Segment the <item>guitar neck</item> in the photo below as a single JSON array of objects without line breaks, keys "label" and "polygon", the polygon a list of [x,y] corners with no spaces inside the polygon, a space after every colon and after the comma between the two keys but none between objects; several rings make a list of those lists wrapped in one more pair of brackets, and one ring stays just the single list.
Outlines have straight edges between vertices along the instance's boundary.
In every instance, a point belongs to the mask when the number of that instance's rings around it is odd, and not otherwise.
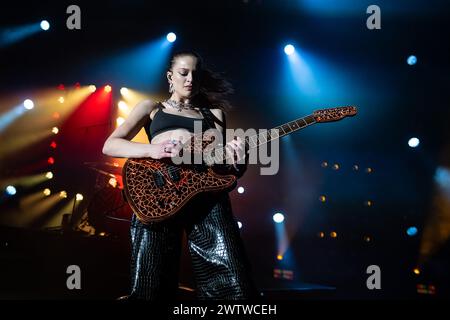
[{"label": "guitar neck", "polygon": [[[304,128],[317,122],[316,121],[313,115],[311,115],[292,121],[276,127],[269,130],[263,130],[259,133],[246,138],[246,142],[248,143],[248,148],[251,149],[256,148],[261,145],[269,142]],[[208,156],[207,162],[211,163],[223,163],[223,161],[229,160],[230,156],[228,157],[223,147],[222,149],[217,149],[214,156]]]},{"label": "guitar neck", "polygon": [[297,119],[276,127],[269,130],[264,130],[257,134],[252,136],[248,137],[247,141],[249,146],[251,149],[256,148],[261,145],[279,138],[287,135],[304,128],[317,122],[316,121],[313,115],[308,115],[308,116]]}]

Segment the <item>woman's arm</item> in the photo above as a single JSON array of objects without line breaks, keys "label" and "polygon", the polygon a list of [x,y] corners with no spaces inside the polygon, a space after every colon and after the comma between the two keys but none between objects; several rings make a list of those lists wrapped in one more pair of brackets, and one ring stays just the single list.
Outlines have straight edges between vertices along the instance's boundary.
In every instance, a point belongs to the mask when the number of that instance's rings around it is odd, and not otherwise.
[{"label": "woman's arm", "polygon": [[106,156],[130,158],[133,157],[139,158],[146,157],[155,157],[157,150],[156,150],[159,146],[146,143],[130,142],[147,122],[150,116],[151,111],[155,108],[156,104],[150,100],[145,100],[138,103],[133,109],[123,124],[116,128],[107,139],[104,144],[102,151]]}]

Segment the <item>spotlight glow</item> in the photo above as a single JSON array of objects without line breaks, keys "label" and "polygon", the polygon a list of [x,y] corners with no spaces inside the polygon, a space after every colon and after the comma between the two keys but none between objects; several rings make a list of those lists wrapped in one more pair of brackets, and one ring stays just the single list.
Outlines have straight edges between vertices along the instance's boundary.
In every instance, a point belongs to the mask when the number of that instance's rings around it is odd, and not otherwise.
[{"label": "spotlight glow", "polygon": [[76,195],[76,200],[79,201],[83,200],[83,195],[78,193]]},{"label": "spotlight glow", "polygon": [[241,194],[244,193],[245,190],[244,187],[240,186],[239,188],[238,186],[237,192]]},{"label": "spotlight glow", "polygon": [[120,110],[126,112],[128,111],[128,107],[126,103],[123,101],[119,101],[118,106]]},{"label": "spotlight glow", "polygon": [[242,224],[239,220],[237,223],[238,224],[238,228],[241,229],[242,228]]},{"label": "spotlight glow", "polygon": [[276,223],[282,223],[284,220],[284,215],[281,213],[275,213],[273,216],[273,221]]},{"label": "spotlight glow", "polygon": [[419,147],[420,141],[418,138],[414,137],[412,138],[410,138],[408,142],[408,145],[413,148],[417,147],[418,145]]},{"label": "spotlight glow", "polygon": [[106,85],[104,88],[104,91],[108,93],[111,92],[112,89],[110,85]]},{"label": "spotlight glow", "polygon": [[92,93],[96,91],[96,86],[94,85],[90,85],[89,87],[89,91],[92,92]]},{"label": "spotlight glow", "polygon": [[23,104],[26,109],[30,110],[34,108],[34,102],[32,100],[28,99],[26,99]]},{"label": "spotlight glow", "polygon": [[65,191],[61,191],[59,195],[61,198],[67,198],[67,192]]},{"label": "spotlight glow", "polygon": [[10,195],[15,195],[16,193],[16,188],[14,186],[10,185],[5,188],[7,189],[5,189],[7,194]]},{"label": "spotlight glow", "polygon": [[59,130],[57,127],[53,127],[52,129],[52,133],[54,134],[58,134]]},{"label": "spotlight glow", "polygon": [[65,100],[64,97],[63,98],[62,96],[58,98],[58,100],[61,104],[64,103]]},{"label": "spotlight glow", "polygon": [[51,194],[51,190],[48,188],[46,188],[46,190],[45,188],[43,192],[45,196],[49,196]]},{"label": "spotlight glow", "polygon": [[172,44],[176,39],[176,34],[172,32],[171,32],[169,33],[168,33],[166,37],[167,41],[171,42]]},{"label": "spotlight glow", "polygon": [[284,47],[284,51],[286,55],[290,55],[294,53],[295,51],[295,47],[293,45],[289,44]]},{"label": "spotlight glow", "polygon": [[408,236],[412,236],[411,237],[416,235],[418,231],[418,229],[416,227],[412,226],[413,227],[409,227],[406,232]]},{"label": "spotlight glow", "polygon": [[50,25],[48,21],[46,20],[42,20],[40,24],[41,29],[45,31],[47,31],[50,27]]},{"label": "spotlight glow", "polygon": [[51,179],[53,178],[53,173],[51,172],[47,172],[46,174],[46,178]]},{"label": "spotlight glow", "polygon": [[410,55],[407,59],[408,66],[409,65],[415,65],[417,62],[417,57],[413,55]]},{"label": "spotlight glow", "polygon": [[125,121],[126,120],[122,117],[118,117],[116,120],[116,122],[117,126],[118,126],[122,125]]},{"label": "spotlight glow", "polygon": [[127,95],[129,92],[128,88],[124,87],[123,86],[120,90],[120,93],[123,95]]}]

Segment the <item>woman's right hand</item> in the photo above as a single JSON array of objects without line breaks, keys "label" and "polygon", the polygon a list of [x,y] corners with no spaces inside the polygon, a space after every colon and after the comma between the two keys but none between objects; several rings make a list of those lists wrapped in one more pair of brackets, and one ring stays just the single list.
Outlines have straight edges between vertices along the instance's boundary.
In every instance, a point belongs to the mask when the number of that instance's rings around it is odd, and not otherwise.
[{"label": "woman's right hand", "polygon": [[181,142],[180,140],[167,139],[157,144],[151,144],[154,148],[154,154],[151,158],[158,159],[164,158],[167,157],[174,157],[178,155],[182,147]]}]

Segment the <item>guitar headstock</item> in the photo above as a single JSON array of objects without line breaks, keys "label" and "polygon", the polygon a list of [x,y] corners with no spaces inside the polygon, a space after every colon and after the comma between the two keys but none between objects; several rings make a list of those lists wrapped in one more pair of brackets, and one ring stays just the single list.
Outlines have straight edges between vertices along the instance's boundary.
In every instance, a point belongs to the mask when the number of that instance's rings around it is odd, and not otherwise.
[{"label": "guitar headstock", "polygon": [[345,107],[340,107],[324,109],[314,111],[313,116],[316,122],[320,123],[321,122],[328,122],[337,121],[342,119],[346,117],[354,116],[357,112],[357,108],[354,106],[343,106]]}]

